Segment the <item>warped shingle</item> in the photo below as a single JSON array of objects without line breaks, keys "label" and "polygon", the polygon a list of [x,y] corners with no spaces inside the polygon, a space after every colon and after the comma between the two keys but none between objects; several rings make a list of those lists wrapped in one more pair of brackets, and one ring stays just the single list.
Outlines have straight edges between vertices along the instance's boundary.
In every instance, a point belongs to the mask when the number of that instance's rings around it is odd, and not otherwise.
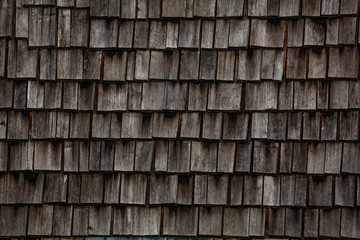
[{"label": "warped shingle", "polygon": [[[116,46],[117,32],[117,21],[113,20],[91,20],[90,43],[90,48],[115,48]],[[103,36],[107,36],[106,38]]]},{"label": "warped shingle", "polygon": [[[200,21],[198,20],[181,20],[180,22],[179,37],[179,47],[182,48],[197,48],[199,47],[200,33]],[[215,5],[215,0],[214,3]]]},{"label": "warped shingle", "polygon": [[[87,47],[88,45],[88,31],[89,31],[88,27],[89,23],[89,19],[88,10],[86,9],[72,9],[71,20],[71,46],[74,47]],[[77,1],[77,5],[78,3],[80,1]]]},{"label": "warped shingle", "polygon": [[271,22],[268,20],[252,19],[251,27],[250,42],[250,46],[255,47],[278,48],[283,48],[284,44],[285,34],[285,21]]},{"label": "warped shingle", "polygon": [[358,75],[358,67],[356,67],[358,62],[359,57],[359,53],[358,49],[351,48],[347,47],[343,48],[330,48],[330,53],[328,78],[333,78],[357,79]]},{"label": "warped shingle", "polygon": [[29,218],[32,220],[28,222],[28,230],[27,234],[31,236],[50,236],[52,232],[53,215],[54,211],[54,206],[52,205],[45,205],[43,206],[30,206],[29,209]]},{"label": "warped shingle", "polygon": [[278,153],[279,143],[272,143],[274,142],[266,143],[258,141],[255,141],[254,146],[253,168],[253,172],[258,173],[275,174],[277,171],[277,165]]},{"label": "warped shingle", "polygon": [[175,204],[176,202],[177,190],[178,180],[178,176],[176,175],[152,175],[150,179],[150,194],[149,201],[151,205],[166,204]]},{"label": "warped shingle", "polygon": [[331,207],[332,203],[331,197],[332,195],[332,177],[330,176],[311,176],[309,182],[309,206],[326,207]]},{"label": "warped shingle", "polygon": [[218,17],[238,17],[243,15],[244,2],[243,0],[237,1],[239,0],[219,0],[218,2],[217,0],[216,15]]},{"label": "warped shingle", "polygon": [[327,237],[338,238],[340,234],[340,224],[341,210],[340,208],[334,209],[336,208],[332,209],[320,209],[319,219],[320,217],[319,226],[319,237]]},{"label": "warped shingle", "polygon": [[164,219],[163,234],[166,236],[196,236],[198,227],[198,207],[178,207],[174,208],[164,207]]},{"label": "warped shingle", "polygon": [[231,19],[230,21],[229,38],[229,42],[228,44],[229,48],[234,47],[247,47],[249,38],[249,33],[250,29],[249,28],[250,24],[250,20],[246,18],[242,19]]},{"label": "warped shingle", "polygon": [[239,56],[237,72],[237,78],[238,80],[247,81],[258,81],[260,80],[261,70],[261,64],[262,50],[239,50]]},{"label": "warped shingle", "polygon": [[53,7],[48,7],[44,8],[29,8],[29,46],[32,47],[47,46],[45,47],[55,46],[56,16],[56,9]]},{"label": "warped shingle", "polygon": [[149,77],[151,79],[157,79],[176,80],[178,75],[179,55],[180,55],[178,51],[171,51],[167,52],[159,51],[152,51],[151,54],[150,68]]},{"label": "warped shingle", "polygon": [[14,236],[21,237],[21,236],[25,237],[27,233],[26,232],[28,210],[27,206],[20,207],[6,206],[2,206],[1,208],[0,219],[0,235],[3,236]]},{"label": "warped shingle", "polygon": [[[16,40],[9,41],[8,52],[8,59],[7,74],[8,78],[27,78],[27,79],[36,77],[37,61],[37,50],[32,50],[28,49],[28,45],[26,40],[20,40]],[[0,57],[5,59],[5,53],[2,57],[1,53]],[[1,74],[1,65],[0,66],[0,76]],[[1,64],[1,59],[0,63]]]},{"label": "warped shingle", "polygon": [[192,142],[191,155],[191,171],[194,172],[215,172],[216,170],[217,156],[217,143],[213,143],[203,142],[194,141]]},{"label": "warped shingle", "polygon": [[224,211],[224,222],[223,227],[224,225],[223,234],[224,236],[245,237],[249,236],[249,224],[250,208],[225,208]]},{"label": "warped shingle", "polygon": [[160,227],[161,211],[160,207],[156,208],[156,207],[151,208],[143,207],[126,207],[124,208],[116,208],[114,212],[113,233],[116,235],[122,235],[157,236],[160,234]]},{"label": "warped shingle", "polygon": [[263,81],[255,84],[251,83],[246,83],[245,98],[245,110],[255,110],[259,111],[270,110],[276,110],[277,108],[277,96],[278,88],[276,83],[269,81]]}]

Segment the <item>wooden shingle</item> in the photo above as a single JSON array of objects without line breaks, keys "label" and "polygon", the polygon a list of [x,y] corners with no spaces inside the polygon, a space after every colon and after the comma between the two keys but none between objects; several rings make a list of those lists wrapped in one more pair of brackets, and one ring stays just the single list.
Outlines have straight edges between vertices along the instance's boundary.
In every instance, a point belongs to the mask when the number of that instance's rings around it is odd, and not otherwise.
[{"label": "wooden shingle", "polygon": [[197,84],[195,83],[190,83],[189,86],[189,96],[188,109],[191,111],[204,111],[206,110],[207,102],[207,98],[208,84],[204,83]]},{"label": "wooden shingle", "polygon": [[222,215],[222,208],[218,207],[206,208],[207,207],[202,207],[200,208],[199,221],[199,235],[210,236],[219,236],[221,235],[221,231],[222,225],[220,219],[221,221]]},{"label": "wooden shingle", "polygon": [[203,142],[193,141],[192,143],[191,154],[191,163],[190,170],[193,172],[215,172],[216,170],[217,154],[217,143],[213,143]]},{"label": "wooden shingle", "polygon": [[66,201],[67,194],[68,176],[65,174],[58,173],[54,173],[52,174],[48,174],[46,177],[46,183],[44,193],[44,201],[48,203],[65,203]]},{"label": "wooden shingle", "polygon": [[321,15],[328,16],[337,15],[339,12],[339,0],[322,0],[322,2]]},{"label": "wooden shingle", "polygon": [[330,103],[329,105],[330,109],[348,109],[349,99],[348,95],[349,91],[349,81],[331,81],[330,84],[330,100],[329,98]]},{"label": "wooden shingle", "polygon": [[164,207],[164,217],[163,236],[196,236],[198,227],[198,207],[178,207],[174,208]]},{"label": "wooden shingle", "polygon": [[[28,9],[23,6],[23,1],[19,0],[17,0],[16,3],[16,15],[15,34],[16,38],[28,38],[28,30],[29,25],[28,18],[29,20],[28,13],[29,13]],[[11,26],[11,24],[6,24],[3,26]]]},{"label": "wooden shingle", "polygon": [[248,114],[239,114],[233,113],[235,114],[228,113],[230,114],[224,114],[223,138],[225,140],[246,140],[247,138],[248,126],[249,118]]},{"label": "wooden shingle", "polygon": [[293,157],[292,172],[297,173],[306,173],[307,169],[307,159],[308,153],[307,155],[308,147],[308,143],[301,143],[295,142],[293,148]]},{"label": "wooden shingle", "polygon": [[340,2],[340,15],[352,15],[356,14],[356,10],[358,7],[358,2],[355,0],[350,0],[348,1],[344,1]]},{"label": "wooden shingle", "polygon": [[336,140],[337,126],[338,115],[337,112],[333,112],[335,113],[326,113],[322,115],[322,117],[321,138],[323,140]]},{"label": "wooden shingle", "polygon": [[306,140],[319,140],[320,136],[320,113],[318,112],[313,112],[307,113],[306,111],[303,115],[303,139]]},{"label": "wooden shingle", "polygon": [[149,23],[146,21],[136,21],[135,24],[133,46],[135,48],[147,48],[148,44],[148,39]]},{"label": "wooden shingle", "polygon": [[186,101],[187,85],[186,83],[170,82],[166,82],[165,84],[164,97],[164,110],[185,110]]},{"label": "wooden shingle", "polygon": [[222,122],[222,114],[220,113],[204,113],[203,118],[202,137],[204,139],[220,139],[221,134]]},{"label": "wooden shingle", "polygon": [[282,143],[280,147],[280,169],[280,173],[291,173],[292,163],[293,147],[293,143],[291,142],[284,142],[286,143]]},{"label": "wooden shingle", "polygon": [[[179,37],[179,45],[177,45],[181,48],[197,48],[199,47],[200,33],[200,21],[198,20],[181,20],[180,22]],[[201,1],[203,0],[199,0],[197,1]],[[206,5],[208,5],[207,2]],[[215,0],[214,3],[215,5]]]},{"label": "wooden shingle", "polygon": [[179,55],[180,55],[178,51],[162,52],[164,51],[152,51],[151,54],[150,68],[149,75],[149,79],[157,79],[176,80],[178,75]]},{"label": "wooden shingle", "polygon": [[264,176],[264,186],[263,201],[263,205],[266,206],[280,206],[280,177],[268,176]]},{"label": "wooden shingle", "polygon": [[354,176],[337,176],[335,180],[335,205],[337,206],[348,207],[352,207],[354,206],[355,196],[355,190],[354,192],[355,186],[355,180],[356,180]]},{"label": "wooden shingle", "polygon": [[251,0],[247,2],[248,11],[248,15],[252,17],[263,17],[267,15],[267,3],[268,1],[255,0]]},{"label": "wooden shingle", "polygon": [[60,109],[61,105],[62,91],[62,84],[58,82],[54,83],[55,82],[46,82],[44,85],[44,108],[47,109]]},{"label": "wooden shingle", "polygon": [[55,112],[33,112],[32,117],[31,137],[35,139],[54,138],[55,138],[56,133],[56,129],[57,113]]},{"label": "wooden shingle", "polygon": [[126,110],[127,104],[127,88],[128,86],[124,84],[100,84],[98,88],[98,92],[97,109],[99,111],[121,111]]},{"label": "wooden shingle", "polygon": [[27,108],[34,109],[39,109],[44,107],[44,83],[37,81],[30,81],[28,82],[27,101]]},{"label": "wooden shingle", "polygon": [[312,81],[296,81],[294,84],[294,109],[297,110],[315,110],[316,108],[316,97],[317,89],[316,82]]},{"label": "wooden shingle", "polygon": [[71,24],[71,10],[69,9],[59,9],[58,18],[58,28],[57,43],[57,47],[70,47],[71,37],[71,30],[70,32]]},{"label": "wooden shingle", "polygon": [[[275,22],[271,22],[268,20],[257,19],[253,19],[251,23],[252,27],[251,26],[250,41],[250,46],[255,47],[278,48],[283,48],[284,44],[285,28],[285,22],[283,21]],[[277,34],[274,35],[275,31]]]},{"label": "wooden shingle", "polygon": [[29,8],[29,47],[38,47],[43,46],[41,47],[47,46],[45,47],[55,46],[55,42],[56,20],[56,9],[53,7],[40,8],[36,7],[37,8]]},{"label": "wooden shingle", "polygon": [[320,50],[311,50],[309,54],[309,60],[308,79],[325,79],[326,75],[326,66],[327,52],[325,48],[324,48]]},{"label": "wooden shingle", "polygon": [[301,237],[302,233],[303,211],[301,210],[303,209],[298,209],[286,208],[286,214],[285,218],[286,224],[285,231],[285,235],[289,237]]},{"label": "wooden shingle", "polygon": [[166,22],[160,21],[151,21],[150,23],[150,27],[149,32],[150,30],[149,39],[149,48],[152,49],[165,49],[166,45],[166,38],[167,40],[166,29],[167,25]]},{"label": "wooden shingle", "polygon": [[0,6],[0,25],[4,27],[0,30],[0,36],[3,37],[10,37],[11,35],[11,28],[12,24],[11,23],[12,19],[12,15],[13,11],[12,10],[13,4],[11,0],[6,0],[2,2]]},{"label": "wooden shingle", "polygon": [[284,51],[280,50],[263,50],[262,54],[261,75],[261,79],[282,81],[284,58]]},{"label": "wooden shingle", "polygon": [[285,113],[269,113],[268,132],[268,139],[271,140],[285,140],[286,134],[286,128],[287,114]]},{"label": "wooden shingle", "polygon": [[209,85],[209,89],[208,104],[207,108],[210,110],[218,110],[227,111],[225,110],[231,111],[240,110],[241,96],[242,88],[242,84],[236,83],[212,83],[210,84]]},{"label": "wooden shingle", "polygon": [[167,17],[171,18],[178,17],[185,17],[186,15],[186,1],[178,0],[169,0],[171,1],[166,1],[162,2],[162,17],[168,18]]},{"label": "wooden shingle", "polygon": [[345,142],[343,148],[342,168],[341,171],[343,173],[360,173],[360,166],[359,162],[360,154],[360,147],[359,149],[360,144],[358,143],[349,143]]},{"label": "wooden shingle", "polygon": [[239,58],[237,72],[238,73],[237,78],[238,80],[247,81],[259,81],[261,76],[261,64],[262,50],[239,50]]},{"label": "wooden shingle", "polygon": [[308,158],[307,167],[307,173],[310,174],[315,174],[322,175],[324,172],[325,151],[325,143],[310,143],[308,146],[308,155],[307,160]]},{"label": "wooden shingle", "polygon": [[305,29],[304,42],[304,46],[323,46],[325,42],[325,32],[326,28],[325,26],[326,24],[324,20],[322,20],[306,18],[305,21]]},{"label": "wooden shingle", "polygon": [[27,206],[20,207],[6,206],[2,206],[1,208],[0,219],[0,234],[3,236],[11,236],[22,237],[26,236],[27,232],[26,231],[27,222],[28,208]]},{"label": "wooden shingle", "polygon": [[176,22],[169,21],[168,23],[167,21],[166,32],[166,48],[169,49],[173,49],[177,48],[178,44],[179,32],[179,24],[180,23]]},{"label": "wooden shingle", "polygon": [[300,48],[289,48],[287,53],[286,70],[286,78],[289,79],[305,79],[306,77],[306,52],[304,49]]},{"label": "wooden shingle", "polygon": [[319,237],[332,237],[334,238],[339,237],[340,233],[340,225],[341,209],[337,208],[339,209],[320,209],[319,219]]},{"label": "wooden shingle", "polygon": [[224,19],[217,19],[215,23],[216,28],[215,33],[214,44],[214,48],[220,49],[224,49],[228,48],[229,34],[229,26],[230,20]]},{"label": "wooden shingle", "polygon": [[343,210],[342,208],[341,219],[341,237],[352,238],[359,238],[360,234],[359,230],[356,226],[360,225],[359,220],[359,210],[355,209],[348,209],[344,208]]},{"label": "wooden shingle", "polygon": [[114,223],[113,233],[116,235],[136,235],[143,236],[141,235],[152,236],[158,236],[160,232],[160,223],[161,209],[156,207],[151,208],[139,207],[126,207],[124,208],[116,208],[114,214]]},{"label": "wooden shingle", "polygon": [[189,176],[191,177],[184,175],[179,175],[178,178],[178,189],[177,200],[177,204],[187,205],[191,205],[193,201],[193,197],[194,181],[194,176]]},{"label": "wooden shingle", "polygon": [[88,234],[89,214],[89,207],[87,206],[75,206],[73,212],[74,212],[73,217],[73,222],[72,231],[73,235],[78,236],[87,236]]},{"label": "wooden shingle", "polygon": [[181,51],[180,71],[179,79],[182,80],[198,80],[199,70],[200,51],[190,51],[185,50]]},{"label": "wooden shingle", "polygon": [[34,151],[34,169],[37,170],[61,171],[61,147],[60,143],[56,142],[46,142],[38,141],[40,142],[35,142]]},{"label": "wooden shingle", "polygon": [[244,143],[241,143],[237,144],[237,152],[235,160],[235,172],[250,172],[250,168],[252,151],[252,142],[248,142]]},{"label": "wooden shingle", "polygon": [[224,222],[223,227],[224,225],[223,234],[224,236],[243,237],[247,237],[249,234],[249,223],[250,209],[248,208],[238,208],[234,209],[230,208],[225,208],[224,211]]},{"label": "wooden shingle", "polygon": [[80,113],[71,113],[70,122],[70,138],[80,139],[81,138],[87,138],[89,137],[90,119],[90,113],[82,113],[78,112]]},{"label": "wooden shingle", "polygon": [[300,10],[300,5],[301,1],[299,0],[280,0],[279,16],[282,17],[295,17],[299,16]]},{"label": "wooden shingle", "polygon": [[[37,50],[28,49],[28,45],[26,40],[21,40],[17,40],[9,41],[8,48],[7,77],[10,78],[21,78],[32,79],[36,77],[37,61]],[[5,59],[5,47],[3,51],[2,59]],[[28,64],[24,64],[25,61]],[[1,62],[0,64],[0,70],[1,68]],[[1,74],[1,69],[0,72]]]},{"label": "wooden shingle", "polygon": [[53,215],[54,211],[54,206],[52,205],[47,205],[43,206],[30,206],[29,209],[29,218],[33,220],[28,222],[28,230],[27,234],[31,236],[50,236],[52,232]]},{"label": "wooden shingle", "polygon": [[332,186],[332,177],[330,176],[311,176],[309,182],[309,206],[314,206],[331,207],[332,203],[331,204]]},{"label": "wooden shingle", "polygon": [[123,116],[121,135],[122,138],[151,138],[152,134],[152,116],[151,114],[135,113],[124,113]]},{"label": "wooden shingle", "polygon": [[150,194],[149,201],[151,205],[166,204],[175,204],[176,202],[177,194],[178,176],[176,175],[152,175],[150,179]]},{"label": "wooden shingle", "polygon": [[293,92],[294,86],[294,82],[292,81],[284,81],[279,84],[279,90],[278,88],[279,94],[278,101],[278,110],[291,110],[293,109],[294,91]]},{"label": "wooden shingle", "polygon": [[200,59],[201,61],[200,62],[199,79],[204,80],[215,80],[216,60],[216,53],[215,51],[203,50],[205,51],[201,51]]},{"label": "wooden shingle", "polygon": [[340,18],[339,23],[339,37],[338,44],[341,45],[353,45],[355,44],[356,32],[356,17],[343,17],[345,18]]},{"label": "wooden shingle", "polygon": [[341,112],[339,118],[340,118],[339,127],[341,130],[339,133],[339,138],[342,140],[357,140],[358,138],[358,127],[359,129],[358,122],[359,116],[358,112]]},{"label": "wooden shingle", "polygon": [[317,209],[306,209],[304,212],[304,236],[307,237],[315,237],[315,239],[318,235],[319,214],[319,210]]},{"label": "wooden shingle", "polygon": [[268,135],[269,119],[269,113],[260,113],[256,112],[252,114],[251,127],[251,138],[254,139],[267,139]]},{"label": "wooden shingle", "polygon": [[83,75],[83,51],[81,50],[58,50],[57,67],[57,78],[60,79],[82,79]]},{"label": "wooden shingle", "polygon": [[262,237],[264,236],[265,232],[265,220],[266,212],[264,209],[258,208],[251,208],[250,211],[250,215],[249,232],[249,236]]},{"label": "wooden shingle", "polygon": [[242,19],[231,19],[230,21],[229,40],[228,47],[247,47],[250,33],[250,20],[246,18]]},{"label": "wooden shingle", "polygon": [[[88,45],[88,31],[89,31],[88,27],[89,23],[89,19],[88,10],[86,9],[82,9],[76,8],[78,9],[72,9],[71,20],[71,46],[74,47],[87,47]],[[77,5],[78,3],[80,1],[77,1]]]},{"label": "wooden shingle", "polygon": [[242,0],[238,1],[234,0],[219,0],[221,1],[217,1],[216,14],[217,17],[239,17],[243,15],[244,3],[244,1]]},{"label": "wooden shingle", "polygon": [[150,172],[151,168],[151,164],[153,153],[153,145],[154,145],[152,141],[137,141],[136,143],[135,152],[135,156],[134,171],[141,172]]},{"label": "wooden shingle", "polygon": [[331,78],[336,78],[353,79],[357,79],[358,75],[358,69],[359,68],[355,67],[358,61],[359,57],[359,53],[360,52],[355,49],[347,47],[343,48],[330,48],[330,52],[328,77]]},{"label": "wooden shingle", "polygon": [[302,16],[311,17],[315,17],[320,16],[321,4],[321,0],[306,0],[302,1]]},{"label": "wooden shingle", "polygon": [[340,173],[341,165],[342,144],[343,143],[333,143],[327,142],[329,143],[326,143],[325,162],[324,167],[324,173],[327,174],[338,174]]},{"label": "wooden shingle", "polygon": [[214,0],[207,1],[205,0],[194,0],[194,16],[201,17],[213,17],[215,16],[215,12],[216,6],[215,7],[216,1]]},{"label": "wooden shingle", "polygon": [[233,51],[219,51],[218,54],[218,58],[217,73],[216,80],[227,81],[233,81],[235,72],[234,70],[235,68],[235,52]]},{"label": "wooden shingle", "polygon": [[[29,170],[33,170],[33,160],[34,146],[34,142],[26,141],[22,141],[15,144],[11,144],[10,147],[10,158],[9,167],[10,171]],[[5,154],[4,149],[2,149],[3,154]],[[6,156],[5,160],[8,160]],[[7,161],[4,163],[6,164]],[[3,145],[2,148],[4,147]]]},{"label": "wooden shingle", "polygon": [[29,118],[29,114],[24,112],[9,111],[8,116],[8,123],[7,138],[10,139],[28,139]]},{"label": "wooden shingle", "polygon": [[255,110],[259,111],[270,110],[276,110],[277,108],[277,97],[278,87],[277,83],[269,81],[262,81],[262,82],[258,84],[259,83],[246,83],[245,88],[246,86],[245,93],[245,110]]},{"label": "wooden shingle", "polygon": [[284,236],[285,232],[285,217],[286,209],[284,208],[270,208],[269,211],[269,221],[268,234],[271,236]]},{"label": "wooden shingle", "polygon": [[[13,83],[12,81],[2,80],[1,79],[0,86],[0,108],[11,108],[12,106],[12,97]],[[6,124],[4,127],[5,127],[6,130]],[[14,106],[15,108],[17,107],[15,106]]]},{"label": "wooden shingle", "polygon": [[255,141],[254,146],[253,168],[253,172],[258,173],[275,174],[277,171],[277,165],[278,153],[279,143],[266,143],[258,141]]},{"label": "wooden shingle", "polygon": [[78,98],[78,110],[86,111],[93,110],[94,106],[95,94],[96,87],[94,83],[79,83]]},{"label": "wooden shingle", "polygon": [[[90,48],[116,48],[118,21],[114,20],[112,20],[92,19],[90,23],[91,24],[90,31]],[[108,36],[106,38],[102,37],[104,36]]]},{"label": "wooden shingle", "polygon": [[152,136],[155,138],[176,138],[178,126],[179,116],[179,114],[171,113],[154,113],[154,117],[153,132]]},{"label": "wooden shingle", "polygon": [[288,47],[301,47],[303,46],[304,30],[304,22],[305,22],[303,18],[299,18],[299,19],[290,20],[288,23]]},{"label": "wooden shingle", "polygon": [[[246,205],[257,206],[261,206],[263,201],[263,176],[259,175],[258,176],[250,175],[245,175],[244,180],[244,187],[243,192],[244,190],[244,195],[243,204]],[[235,189],[231,191],[236,191],[236,189]]]},{"label": "wooden shingle", "polygon": [[[5,74],[6,63],[5,59],[6,61],[5,53],[6,55],[6,47],[7,41],[5,39],[1,39],[0,42],[0,78],[4,78]],[[16,58],[16,56],[14,56],[14,52],[13,51],[12,61],[16,63],[14,58]]]},{"label": "wooden shingle", "polygon": [[90,206],[89,211],[89,235],[106,236],[110,234],[111,224],[111,220],[112,210],[111,206],[104,206],[96,207]]}]

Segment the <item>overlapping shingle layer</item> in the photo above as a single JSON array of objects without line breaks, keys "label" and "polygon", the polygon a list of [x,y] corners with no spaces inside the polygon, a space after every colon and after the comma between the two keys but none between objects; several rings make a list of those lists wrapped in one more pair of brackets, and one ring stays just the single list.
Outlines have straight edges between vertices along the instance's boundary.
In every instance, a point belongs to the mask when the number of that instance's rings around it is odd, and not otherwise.
[{"label": "overlapping shingle layer", "polygon": [[360,156],[359,127],[360,123],[359,36],[358,0],[87,0],[0,0],[0,237],[101,236],[209,236],[213,237],[360,238]]}]

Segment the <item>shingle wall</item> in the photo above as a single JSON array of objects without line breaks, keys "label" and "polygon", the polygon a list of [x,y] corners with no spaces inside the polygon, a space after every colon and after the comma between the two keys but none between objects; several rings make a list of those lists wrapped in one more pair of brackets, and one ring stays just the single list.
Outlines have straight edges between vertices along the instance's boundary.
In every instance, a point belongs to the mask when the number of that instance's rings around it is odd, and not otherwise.
[{"label": "shingle wall", "polygon": [[254,238],[360,238],[360,165],[359,120],[360,100],[359,60],[359,4],[356,0],[89,0],[0,0],[0,237],[119,236],[196,236]]}]

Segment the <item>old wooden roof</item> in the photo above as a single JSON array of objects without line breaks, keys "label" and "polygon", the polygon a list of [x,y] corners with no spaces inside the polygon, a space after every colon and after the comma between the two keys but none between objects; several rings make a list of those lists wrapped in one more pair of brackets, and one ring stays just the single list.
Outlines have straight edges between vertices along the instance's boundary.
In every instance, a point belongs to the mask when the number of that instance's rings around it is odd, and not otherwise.
[{"label": "old wooden roof", "polygon": [[359,7],[357,0],[0,0],[0,237],[139,236],[154,236],[264,238],[360,238],[360,152]]}]

